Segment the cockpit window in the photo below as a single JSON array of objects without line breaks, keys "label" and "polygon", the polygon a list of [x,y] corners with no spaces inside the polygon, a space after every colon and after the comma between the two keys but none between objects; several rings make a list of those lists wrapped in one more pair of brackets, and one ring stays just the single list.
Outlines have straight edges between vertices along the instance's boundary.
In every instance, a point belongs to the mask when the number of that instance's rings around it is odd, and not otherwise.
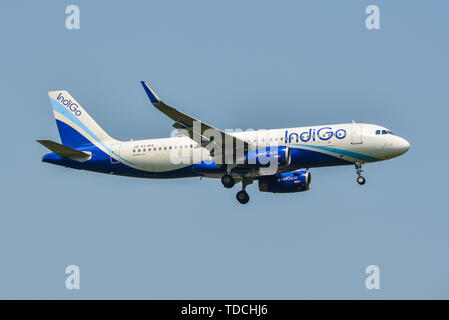
[{"label": "cockpit window", "polygon": [[389,134],[393,135],[395,134],[391,131],[387,130],[376,130],[376,135],[380,135],[380,134],[384,135]]},{"label": "cockpit window", "polygon": [[387,130],[376,130],[376,135],[383,134],[381,135],[385,135],[389,134],[393,135],[395,134],[391,131]]}]

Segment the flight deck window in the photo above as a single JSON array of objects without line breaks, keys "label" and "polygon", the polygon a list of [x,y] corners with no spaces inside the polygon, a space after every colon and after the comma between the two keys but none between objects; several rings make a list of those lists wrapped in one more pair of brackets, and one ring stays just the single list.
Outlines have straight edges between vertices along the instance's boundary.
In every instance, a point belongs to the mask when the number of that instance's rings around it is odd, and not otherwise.
[{"label": "flight deck window", "polygon": [[380,135],[380,130],[376,130],[376,135]]},{"label": "flight deck window", "polygon": [[385,130],[382,130],[382,135],[388,134],[389,133]]}]

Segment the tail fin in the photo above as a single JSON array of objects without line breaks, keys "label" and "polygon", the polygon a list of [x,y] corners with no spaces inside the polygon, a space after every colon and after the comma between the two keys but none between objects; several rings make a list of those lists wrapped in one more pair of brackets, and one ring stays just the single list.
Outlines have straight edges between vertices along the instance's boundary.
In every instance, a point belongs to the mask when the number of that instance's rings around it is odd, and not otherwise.
[{"label": "tail fin", "polygon": [[64,145],[75,148],[85,145],[94,144],[103,144],[106,140],[114,141],[93,119],[69,93],[61,90],[48,92],[57,124],[61,140]]}]

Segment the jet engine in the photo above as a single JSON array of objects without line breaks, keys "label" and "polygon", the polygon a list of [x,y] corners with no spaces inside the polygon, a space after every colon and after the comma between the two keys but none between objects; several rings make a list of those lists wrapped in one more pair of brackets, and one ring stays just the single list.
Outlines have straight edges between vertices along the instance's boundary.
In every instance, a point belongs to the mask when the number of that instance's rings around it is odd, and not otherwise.
[{"label": "jet engine", "polygon": [[259,189],[261,192],[284,193],[289,193],[306,191],[310,189],[311,185],[311,175],[309,171],[305,170],[299,170],[280,174],[260,177],[259,182]]}]

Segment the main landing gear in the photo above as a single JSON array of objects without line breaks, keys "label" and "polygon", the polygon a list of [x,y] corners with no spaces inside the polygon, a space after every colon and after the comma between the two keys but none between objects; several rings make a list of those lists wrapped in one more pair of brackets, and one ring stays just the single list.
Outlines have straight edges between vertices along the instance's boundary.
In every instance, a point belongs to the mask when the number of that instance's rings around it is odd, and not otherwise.
[{"label": "main landing gear", "polygon": [[249,202],[249,196],[247,192],[243,189],[237,193],[236,196],[237,200],[242,204],[245,204]]},{"label": "main landing gear", "polygon": [[[241,190],[236,194],[236,198],[241,204],[245,204],[249,202],[249,196],[245,189],[247,185],[251,184],[253,182],[252,179],[249,179],[244,177],[241,177],[242,183],[242,190]],[[232,188],[235,184],[236,182],[234,178],[229,174],[225,174],[227,175],[222,176],[221,181],[224,187],[228,188]]]},{"label": "main landing gear", "polygon": [[361,172],[363,172],[362,168],[362,164],[358,162],[355,163],[356,172],[358,176],[357,179],[357,183],[358,181],[359,185],[364,185],[366,181],[366,180],[361,174]]},{"label": "main landing gear", "polygon": [[221,178],[221,181],[224,187],[228,188],[232,188],[235,184],[235,180],[231,175],[227,174]]},{"label": "main landing gear", "polygon": [[254,180],[243,177],[242,178],[242,190],[240,191],[236,194],[236,198],[241,204],[245,204],[248,203],[250,198],[248,194],[245,189],[247,185],[253,183],[253,181]]}]

